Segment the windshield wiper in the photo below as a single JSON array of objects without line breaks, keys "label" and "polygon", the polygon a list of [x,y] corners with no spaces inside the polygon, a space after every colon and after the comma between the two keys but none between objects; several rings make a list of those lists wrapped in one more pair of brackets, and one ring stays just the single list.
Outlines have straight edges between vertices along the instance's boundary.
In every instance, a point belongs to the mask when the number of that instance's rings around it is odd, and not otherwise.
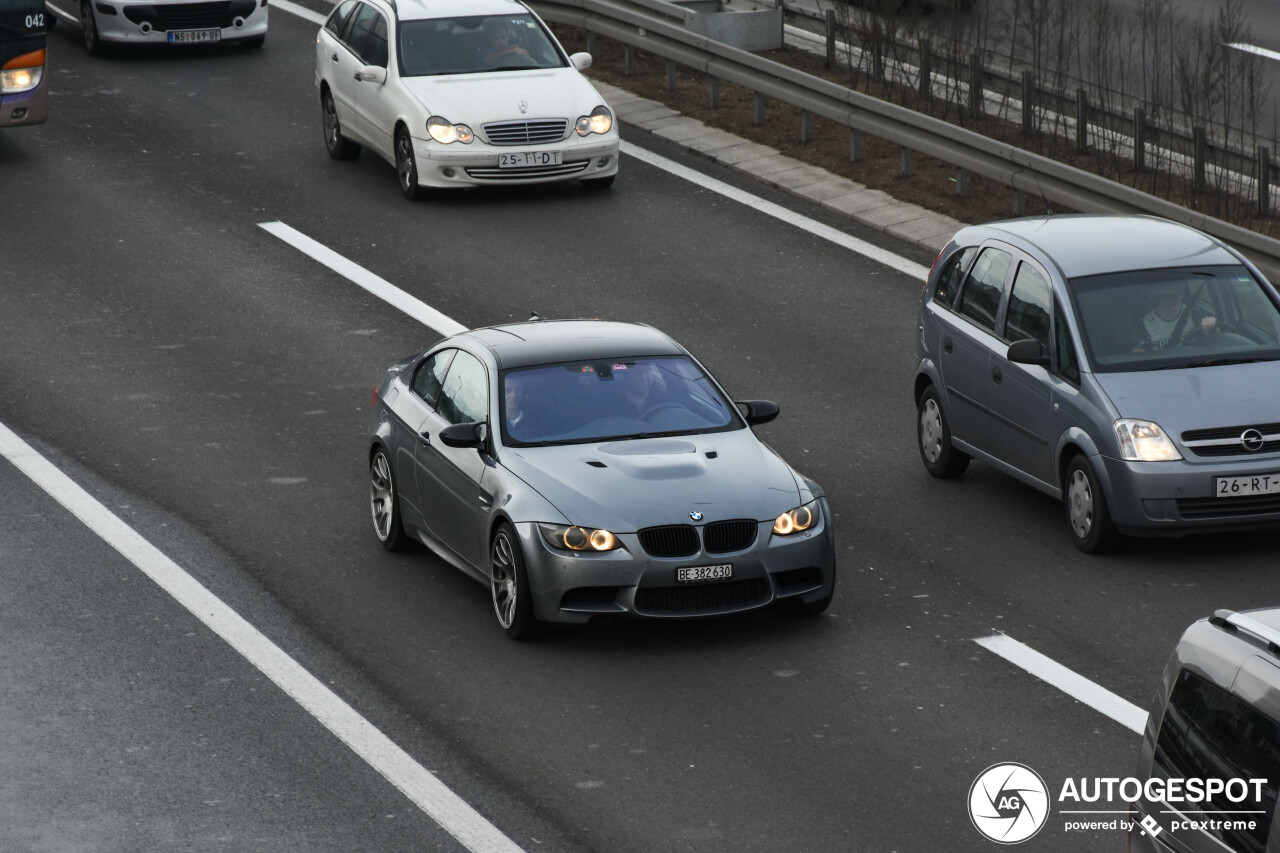
[{"label": "windshield wiper", "polygon": [[1265,360],[1270,361],[1275,359],[1241,358],[1218,358],[1186,363],[1179,363],[1150,368],[1153,370],[1159,370],[1180,369],[1243,364],[1254,363],[1261,360]]}]

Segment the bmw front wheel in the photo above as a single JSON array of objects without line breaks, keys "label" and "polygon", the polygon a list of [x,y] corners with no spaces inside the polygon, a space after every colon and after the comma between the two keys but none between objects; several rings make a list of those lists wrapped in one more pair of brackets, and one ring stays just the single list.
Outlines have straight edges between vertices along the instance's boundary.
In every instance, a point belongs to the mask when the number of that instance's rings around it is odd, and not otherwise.
[{"label": "bmw front wheel", "polygon": [[385,451],[380,447],[373,455],[370,465],[370,498],[372,517],[377,538],[385,549],[392,551],[403,550],[407,543],[407,537],[404,532],[391,466]]},{"label": "bmw front wheel", "polygon": [[534,638],[541,633],[543,626],[534,616],[526,566],[516,533],[509,523],[503,522],[491,540],[491,584],[493,604],[499,625],[510,639],[523,640]]}]

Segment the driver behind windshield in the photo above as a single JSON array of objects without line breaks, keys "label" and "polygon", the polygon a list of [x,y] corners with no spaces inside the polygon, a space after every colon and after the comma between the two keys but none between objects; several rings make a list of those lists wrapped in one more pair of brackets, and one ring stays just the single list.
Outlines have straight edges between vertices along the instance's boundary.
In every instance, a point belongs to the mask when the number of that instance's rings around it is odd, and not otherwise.
[{"label": "driver behind windshield", "polygon": [[488,42],[488,49],[483,58],[484,62],[490,64],[496,64],[509,57],[519,56],[528,57],[528,52],[518,44],[510,25],[507,21],[499,19],[491,19],[486,21],[483,28]]},{"label": "driver behind windshield", "polygon": [[[1199,296],[1199,288],[1188,302],[1188,289],[1195,283],[1183,281],[1176,281],[1160,285],[1155,294],[1155,304],[1137,323],[1132,336],[1132,349],[1134,353],[1159,351],[1187,343],[1201,335],[1217,332],[1217,318],[1196,304],[1195,296]],[[1199,287],[1203,289],[1204,283],[1199,281]]]}]

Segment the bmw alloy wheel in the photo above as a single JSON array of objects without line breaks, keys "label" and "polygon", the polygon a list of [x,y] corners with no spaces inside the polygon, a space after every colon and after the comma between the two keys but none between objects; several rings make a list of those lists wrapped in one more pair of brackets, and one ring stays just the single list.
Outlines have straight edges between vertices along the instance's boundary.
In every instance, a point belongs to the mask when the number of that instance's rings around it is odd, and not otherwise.
[{"label": "bmw alloy wheel", "polygon": [[398,502],[391,466],[384,450],[379,448],[374,454],[370,463],[370,502],[372,518],[377,538],[388,551],[399,551],[405,547],[407,540],[399,513]]},{"label": "bmw alloy wheel", "polygon": [[500,531],[493,539],[491,551],[491,582],[494,607],[500,626],[505,630],[509,630],[514,622],[519,596],[519,585],[512,545],[505,531]]}]

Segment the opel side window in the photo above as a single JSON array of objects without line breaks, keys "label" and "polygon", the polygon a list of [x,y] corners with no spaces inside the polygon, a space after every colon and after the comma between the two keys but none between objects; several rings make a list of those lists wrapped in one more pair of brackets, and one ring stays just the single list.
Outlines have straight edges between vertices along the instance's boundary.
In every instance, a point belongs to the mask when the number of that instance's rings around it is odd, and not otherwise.
[{"label": "opel side window", "polygon": [[453,349],[446,349],[432,355],[420,366],[413,380],[412,387],[413,391],[426,402],[433,410],[438,404],[445,375],[457,351]]},{"label": "opel side window", "polygon": [[1061,305],[1055,299],[1054,304],[1054,319],[1053,323],[1056,354],[1057,373],[1069,382],[1078,386],[1080,381],[1079,361]]},{"label": "opel side window", "polygon": [[966,280],[960,299],[959,313],[990,331],[994,331],[996,318],[1003,292],[1004,283],[1013,259],[1008,252],[993,248],[986,248],[978,257],[970,274]]},{"label": "opel side window", "polygon": [[947,262],[939,276],[934,295],[934,301],[951,308],[965,271],[976,253],[976,247],[966,247],[953,255]]},{"label": "opel side window", "polygon": [[1050,351],[1050,314],[1051,298],[1050,285],[1041,272],[1029,263],[1021,262],[1014,280],[1007,313],[1004,338],[1011,342],[1029,339],[1038,341],[1046,354]]},{"label": "opel side window", "polygon": [[473,356],[459,350],[445,378],[437,412],[451,424],[487,421],[488,385],[487,374],[482,364]]},{"label": "opel side window", "polygon": [[1266,779],[1259,799],[1250,798],[1227,808],[1260,812],[1248,815],[1252,829],[1203,830],[1224,843],[1228,849],[1249,853],[1265,851],[1277,799],[1277,786],[1280,782],[1280,725],[1246,702],[1185,669],[1179,675],[1162,722],[1153,757],[1153,775],[1185,779]]}]

